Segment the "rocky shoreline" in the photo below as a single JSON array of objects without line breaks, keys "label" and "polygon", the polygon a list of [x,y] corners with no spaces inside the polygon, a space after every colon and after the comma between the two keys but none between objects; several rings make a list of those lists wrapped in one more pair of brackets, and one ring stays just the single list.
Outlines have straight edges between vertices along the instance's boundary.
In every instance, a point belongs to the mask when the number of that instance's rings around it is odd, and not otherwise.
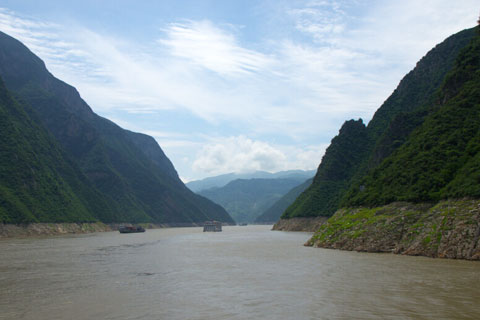
[{"label": "rocky shoreline", "polygon": [[300,218],[281,219],[273,226],[272,230],[281,231],[292,231],[311,232],[315,232],[326,222],[328,218],[324,217],[313,217],[303,218],[298,217]]},{"label": "rocky shoreline", "polygon": [[[105,232],[118,230],[118,227],[122,224],[106,224],[99,222],[94,223],[42,223],[20,224],[0,224],[0,239],[7,238],[15,238],[36,237],[51,236],[73,234],[83,234],[99,232]],[[146,229],[152,229],[176,227],[196,227],[201,226],[201,224],[191,223],[174,223],[164,224],[140,223],[140,225]]]},{"label": "rocky shoreline", "polygon": [[88,233],[112,231],[112,226],[111,226],[99,222],[95,223],[39,223],[23,224],[19,225],[15,224],[0,224],[0,238],[28,237],[48,236],[70,234],[81,234]]},{"label": "rocky shoreline", "polygon": [[327,222],[321,225],[313,236],[305,245],[316,247],[356,251],[375,252],[389,252],[399,254],[444,258],[480,260],[480,200],[464,199],[460,200],[447,200],[434,204],[393,203],[382,207],[374,208],[347,208],[338,210]]}]

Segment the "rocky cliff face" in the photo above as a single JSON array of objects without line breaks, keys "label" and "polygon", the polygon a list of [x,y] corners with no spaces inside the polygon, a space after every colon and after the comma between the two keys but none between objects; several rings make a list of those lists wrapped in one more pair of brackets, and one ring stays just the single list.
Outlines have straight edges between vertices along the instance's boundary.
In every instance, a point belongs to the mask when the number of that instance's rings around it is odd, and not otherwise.
[{"label": "rocky cliff face", "polygon": [[272,230],[281,231],[288,231],[311,232],[315,232],[327,221],[328,217],[297,217],[299,218],[281,219],[273,226]]},{"label": "rocky cliff face", "polygon": [[12,224],[0,224],[0,238],[23,237],[39,237],[60,235],[73,234],[83,234],[88,233],[112,231],[117,229],[111,226],[98,222],[96,223],[33,223],[20,225]]},{"label": "rocky cliff face", "polygon": [[410,255],[419,255],[431,257],[480,260],[480,200],[462,199],[464,200],[447,200],[434,204],[429,203],[417,204],[399,202],[375,208],[347,208],[338,210],[326,223],[322,225],[306,245],[317,247],[370,252],[387,252]]}]

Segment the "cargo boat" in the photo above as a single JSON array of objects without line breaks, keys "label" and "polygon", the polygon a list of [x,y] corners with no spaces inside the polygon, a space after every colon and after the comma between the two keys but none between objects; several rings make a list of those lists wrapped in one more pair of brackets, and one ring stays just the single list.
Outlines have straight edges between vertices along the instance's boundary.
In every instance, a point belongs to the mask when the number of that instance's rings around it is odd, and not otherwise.
[{"label": "cargo boat", "polygon": [[217,221],[207,221],[204,223],[204,227],[203,232],[221,232],[222,230],[222,223]]},{"label": "cargo boat", "polygon": [[138,233],[145,232],[145,230],[143,227],[139,226],[120,226],[118,230],[119,230],[120,233]]}]

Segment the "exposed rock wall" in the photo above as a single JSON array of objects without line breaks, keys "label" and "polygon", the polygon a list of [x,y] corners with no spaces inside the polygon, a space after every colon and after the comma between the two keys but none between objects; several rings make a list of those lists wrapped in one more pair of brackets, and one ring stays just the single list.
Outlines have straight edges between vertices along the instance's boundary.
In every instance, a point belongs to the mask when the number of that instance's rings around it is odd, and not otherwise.
[{"label": "exposed rock wall", "polygon": [[320,226],[315,234],[305,245],[318,247],[371,252],[391,252],[399,254],[418,255],[433,257],[480,260],[480,200],[462,199],[464,200],[448,200],[433,204],[393,203],[379,208],[347,208],[338,210],[326,223]]},{"label": "exposed rock wall", "polygon": [[295,231],[314,232],[319,229],[321,225],[322,225],[327,221],[328,217],[317,217],[305,218],[300,218],[281,219],[273,226],[272,230],[283,231]]},{"label": "exposed rock wall", "polygon": [[[21,224],[0,224],[0,238],[26,237],[47,236],[70,234],[81,234],[99,232],[116,231],[121,224],[106,224],[99,222],[95,223],[36,223],[20,225]],[[142,223],[140,225],[146,229],[168,228],[173,227],[198,227],[202,224],[190,223],[162,224]]]},{"label": "exposed rock wall", "polygon": [[47,236],[51,235],[72,234],[77,234],[98,232],[111,231],[113,230],[111,226],[101,223],[33,223],[31,224],[20,225],[12,224],[0,224],[0,238],[21,237]]}]

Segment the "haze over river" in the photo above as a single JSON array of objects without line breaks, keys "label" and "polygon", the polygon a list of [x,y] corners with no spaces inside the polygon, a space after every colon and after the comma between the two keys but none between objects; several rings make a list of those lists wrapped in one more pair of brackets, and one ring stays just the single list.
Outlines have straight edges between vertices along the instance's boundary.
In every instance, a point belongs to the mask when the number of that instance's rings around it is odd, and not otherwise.
[{"label": "haze over river", "polygon": [[270,231],[271,226],[226,227],[222,233],[203,233],[201,228],[182,228],[147,230],[145,234],[122,234],[114,232],[36,239],[9,239],[0,241],[0,319],[301,319],[383,319],[387,318],[443,319],[480,318],[480,263],[472,262],[381,254],[360,253],[302,247],[311,234]]}]

